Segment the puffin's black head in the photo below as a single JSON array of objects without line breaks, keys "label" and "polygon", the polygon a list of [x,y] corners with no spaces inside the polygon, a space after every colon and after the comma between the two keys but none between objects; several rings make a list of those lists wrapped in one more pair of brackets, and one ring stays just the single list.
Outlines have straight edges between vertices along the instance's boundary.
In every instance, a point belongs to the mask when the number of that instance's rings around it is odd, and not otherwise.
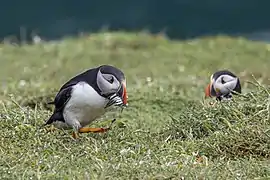
[{"label": "puffin's black head", "polygon": [[114,94],[115,94],[121,98],[124,105],[126,106],[127,104],[127,97],[126,84],[126,80],[123,72],[119,69],[115,67],[108,65],[103,65],[99,67],[98,66],[97,80],[97,84],[101,92],[101,95],[107,98]]},{"label": "puffin's black head", "polygon": [[217,97],[217,99],[221,100],[221,97],[230,97],[230,93],[235,94],[233,91],[240,93],[241,93],[241,86],[239,78],[231,72],[227,70],[221,70],[223,71],[218,71],[211,75],[210,82],[205,89],[205,96],[208,97],[213,97],[213,96]]}]

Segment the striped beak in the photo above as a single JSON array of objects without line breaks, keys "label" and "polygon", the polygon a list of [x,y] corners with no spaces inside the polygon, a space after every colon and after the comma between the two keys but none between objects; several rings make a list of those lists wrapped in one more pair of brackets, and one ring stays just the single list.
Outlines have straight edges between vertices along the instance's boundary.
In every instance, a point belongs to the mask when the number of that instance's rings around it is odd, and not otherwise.
[{"label": "striped beak", "polygon": [[113,105],[124,107],[127,107],[128,105],[127,101],[128,97],[127,95],[126,84],[125,80],[123,81],[122,81],[120,90],[115,94],[112,94],[112,95],[108,97],[109,101],[105,107],[105,108],[109,107]]}]

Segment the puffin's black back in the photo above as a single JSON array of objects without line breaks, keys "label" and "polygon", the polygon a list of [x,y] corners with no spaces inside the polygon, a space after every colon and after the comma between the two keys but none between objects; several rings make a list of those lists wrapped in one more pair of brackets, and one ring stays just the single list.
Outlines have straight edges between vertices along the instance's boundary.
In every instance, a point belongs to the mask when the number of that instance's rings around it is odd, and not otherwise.
[{"label": "puffin's black back", "polygon": [[93,87],[97,92],[98,90],[98,86],[97,88],[96,80],[98,69],[99,68],[92,68],[94,69],[90,69],[75,76],[69,80],[63,85],[62,86],[59,91],[59,92],[64,89],[71,86],[76,85],[78,82],[83,81],[87,83]]},{"label": "puffin's black back", "polygon": [[218,71],[213,74],[213,79],[215,79],[216,80],[219,76],[224,75],[228,75],[234,77],[238,77],[236,75],[231,72],[227,70],[220,70],[222,71]]},{"label": "puffin's black back", "polygon": [[81,81],[87,82],[90,86],[92,86],[100,95],[100,89],[98,88],[96,78],[97,80],[97,73],[99,69],[100,69],[102,73],[105,73],[112,74],[120,81],[122,81],[124,78],[124,73],[119,69],[115,67],[108,65],[102,65],[98,67],[90,69],[84,72],[77,75],[71,79],[62,86],[60,90],[64,89],[67,87],[72,86],[76,84]]}]

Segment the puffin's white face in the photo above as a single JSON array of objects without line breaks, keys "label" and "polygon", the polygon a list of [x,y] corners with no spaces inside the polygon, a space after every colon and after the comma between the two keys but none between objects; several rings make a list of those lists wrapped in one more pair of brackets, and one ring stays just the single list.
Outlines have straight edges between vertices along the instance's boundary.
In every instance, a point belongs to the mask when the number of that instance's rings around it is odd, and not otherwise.
[{"label": "puffin's white face", "polygon": [[100,90],[102,95],[108,95],[117,93],[120,89],[121,88],[121,84],[115,76],[111,74],[103,74],[99,71],[98,70],[97,77],[97,84]]},{"label": "puffin's white face", "polygon": [[212,79],[212,84],[215,91],[217,95],[223,95],[228,94],[233,90],[234,90],[237,85],[238,81],[238,79],[237,77],[233,77],[229,75],[222,75],[220,76],[216,79],[217,80]]}]

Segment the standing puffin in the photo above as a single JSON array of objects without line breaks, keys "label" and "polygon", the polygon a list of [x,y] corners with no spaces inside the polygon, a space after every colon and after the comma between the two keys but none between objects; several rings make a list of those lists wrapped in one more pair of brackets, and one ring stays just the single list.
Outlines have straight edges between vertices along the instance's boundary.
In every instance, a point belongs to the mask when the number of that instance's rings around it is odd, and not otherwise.
[{"label": "standing puffin", "polygon": [[56,96],[53,102],[49,102],[48,104],[54,104],[55,108],[53,113],[50,118],[46,121],[45,125],[50,124],[54,124],[56,128],[69,129],[73,129],[73,134],[72,134],[75,139],[78,138],[78,133],[99,132],[103,132],[109,130],[104,128],[95,128],[85,127],[95,120],[101,116],[106,112],[108,108],[115,106],[123,108],[127,106],[127,101],[126,80],[123,72],[117,68],[109,65],[101,65],[101,66],[88,70],[79,74],[71,79],[62,86]]},{"label": "standing puffin", "polygon": [[211,75],[210,82],[205,89],[205,97],[216,97],[217,100],[220,101],[223,99],[231,99],[233,94],[237,94],[234,92],[241,94],[241,86],[239,78],[234,74],[231,72],[227,70],[220,70],[222,71],[218,71]]}]

